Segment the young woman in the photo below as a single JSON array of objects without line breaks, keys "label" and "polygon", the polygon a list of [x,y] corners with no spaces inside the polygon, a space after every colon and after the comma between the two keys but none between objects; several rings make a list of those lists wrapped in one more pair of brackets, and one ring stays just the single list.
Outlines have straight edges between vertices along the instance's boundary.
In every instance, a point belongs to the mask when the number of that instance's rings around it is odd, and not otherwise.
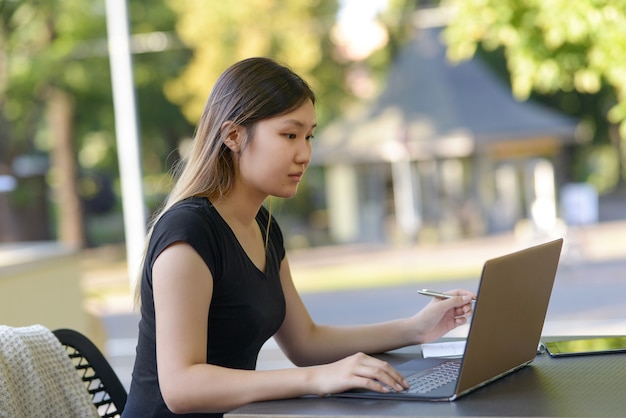
[{"label": "young woman", "polygon": [[[192,150],[165,205],[154,221],[149,236],[140,285],[141,317],[135,366],[124,417],[163,417],[189,413],[193,416],[214,416],[250,402],[293,397],[309,394],[332,394],[355,388],[386,392],[386,385],[402,391],[407,383],[390,365],[363,353],[375,353],[434,340],[465,322],[471,313],[473,293],[461,290],[452,291],[456,296],[447,300],[434,300],[414,316],[389,322],[355,327],[321,326],[312,321],[294,286],[280,228],[263,204],[269,195],[284,198],[293,197],[311,159],[311,141],[316,125],[314,94],[306,83],[289,69],[269,59],[251,58],[234,64],[221,75],[209,97],[197,130]],[[254,371],[261,346],[272,336],[296,367],[282,370]]]}]

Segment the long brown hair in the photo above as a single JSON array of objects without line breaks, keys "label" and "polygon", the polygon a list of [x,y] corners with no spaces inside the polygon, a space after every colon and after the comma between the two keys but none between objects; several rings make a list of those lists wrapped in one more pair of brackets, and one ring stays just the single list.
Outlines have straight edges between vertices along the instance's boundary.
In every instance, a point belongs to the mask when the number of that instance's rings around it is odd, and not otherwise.
[{"label": "long brown hair", "polygon": [[[256,57],[237,62],[223,72],[216,82],[208,98],[196,130],[192,146],[188,156],[174,167],[173,173],[177,180],[161,209],[153,217],[147,237],[139,275],[141,277],[144,267],[146,252],[154,225],[162,215],[175,204],[189,197],[200,196],[218,200],[230,192],[235,180],[234,155],[224,143],[225,135],[221,128],[225,122],[230,121],[245,128],[247,133],[245,141],[241,143],[241,150],[245,149],[253,135],[255,126],[258,121],[282,115],[295,109],[307,100],[311,100],[315,105],[315,96],[308,84],[288,67],[268,58]],[[140,303],[140,289],[141,280],[138,280],[135,295],[136,306]]]}]

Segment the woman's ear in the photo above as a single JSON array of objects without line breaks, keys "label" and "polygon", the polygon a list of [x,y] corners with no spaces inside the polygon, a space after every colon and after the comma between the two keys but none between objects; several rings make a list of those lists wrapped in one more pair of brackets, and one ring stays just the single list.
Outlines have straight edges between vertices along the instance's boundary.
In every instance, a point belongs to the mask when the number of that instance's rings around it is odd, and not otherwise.
[{"label": "woman's ear", "polygon": [[243,137],[245,131],[243,127],[234,123],[231,121],[227,121],[222,124],[221,131],[224,144],[233,152],[238,153],[241,148],[241,144],[244,138]]}]

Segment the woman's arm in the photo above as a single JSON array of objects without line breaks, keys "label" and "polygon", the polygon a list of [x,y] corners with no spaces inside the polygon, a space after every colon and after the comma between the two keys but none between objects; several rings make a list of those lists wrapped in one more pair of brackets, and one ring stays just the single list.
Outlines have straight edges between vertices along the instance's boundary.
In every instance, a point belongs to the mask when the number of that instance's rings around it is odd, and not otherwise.
[{"label": "woman's arm", "polygon": [[252,371],[232,369],[206,364],[208,314],[213,288],[212,275],[200,256],[186,243],[177,243],[170,246],[159,255],[153,267],[153,287],[155,307],[157,363],[160,388],[165,402],[170,410],[175,413],[208,412],[223,412],[251,402],[295,397],[307,394],[322,394],[335,393],[358,387],[372,390],[387,391],[377,380],[401,390],[404,383],[402,377],[386,363],[361,353],[325,366],[267,371]]},{"label": "woman's arm", "polygon": [[433,341],[460,325],[464,325],[472,311],[471,299],[476,296],[469,291],[457,290],[449,292],[459,296],[445,300],[433,300],[422,310],[413,316],[386,322],[357,326],[328,326],[315,324],[311,318],[294,286],[286,257],[281,264],[281,278],[287,306],[286,319],[275,337],[278,344],[294,364],[301,366],[328,363],[358,352],[374,354],[410,345]]}]

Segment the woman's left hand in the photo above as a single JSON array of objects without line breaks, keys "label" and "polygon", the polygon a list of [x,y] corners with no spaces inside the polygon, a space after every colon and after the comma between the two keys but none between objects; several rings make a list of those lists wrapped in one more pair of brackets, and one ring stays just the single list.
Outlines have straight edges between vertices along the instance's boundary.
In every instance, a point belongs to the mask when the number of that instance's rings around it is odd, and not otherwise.
[{"label": "woman's left hand", "polygon": [[474,293],[461,289],[455,289],[444,293],[456,296],[448,299],[441,299],[435,298],[419,312],[411,318],[412,328],[412,332],[415,332],[416,343],[424,343],[436,340],[457,327],[466,324],[473,311],[473,300],[477,297]]}]

